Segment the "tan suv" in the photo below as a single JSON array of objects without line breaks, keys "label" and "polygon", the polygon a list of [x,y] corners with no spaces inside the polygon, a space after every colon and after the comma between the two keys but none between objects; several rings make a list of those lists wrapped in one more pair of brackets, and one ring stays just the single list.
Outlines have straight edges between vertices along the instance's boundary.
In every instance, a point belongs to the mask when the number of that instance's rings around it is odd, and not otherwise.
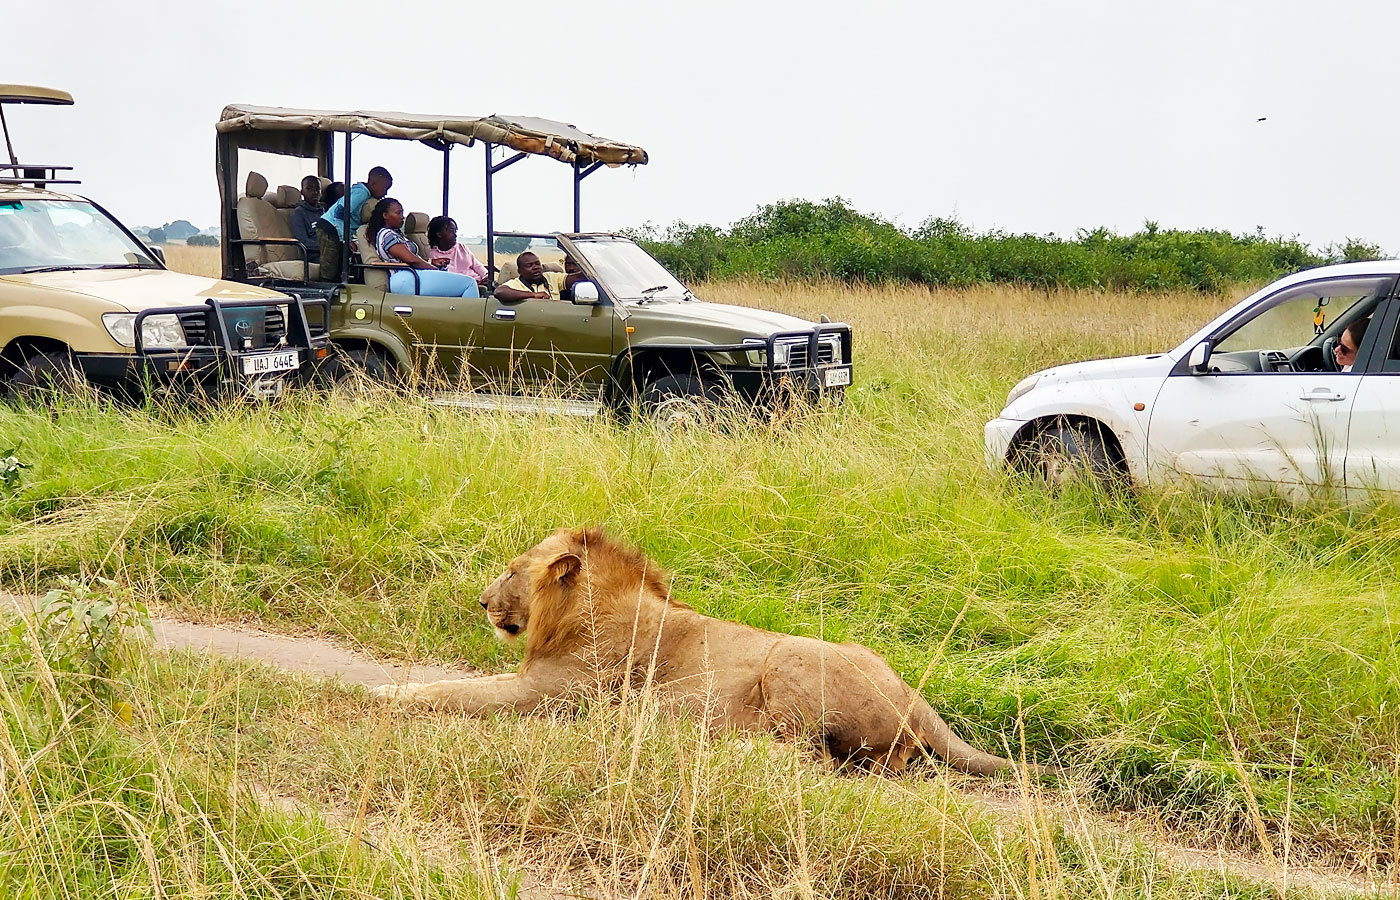
[{"label": "tan suv", "polygon": [[285,378],[328,354],[325,304],[256,286],[172,272],[165,267],[161,252],[144,244],[112,216],[87,198],[53,189],[76,183],[65,176],[70,167],[21,163],[14,157],[4,110],[6,104],[71,105],[67,92],[20,85],[0,85],[0,117],[10,161],[0,163],[0,393],[14,393],[81,380],[126,393],[143,393],[149,386],[181,381],[228,387],[258,395],[279,394]]}]

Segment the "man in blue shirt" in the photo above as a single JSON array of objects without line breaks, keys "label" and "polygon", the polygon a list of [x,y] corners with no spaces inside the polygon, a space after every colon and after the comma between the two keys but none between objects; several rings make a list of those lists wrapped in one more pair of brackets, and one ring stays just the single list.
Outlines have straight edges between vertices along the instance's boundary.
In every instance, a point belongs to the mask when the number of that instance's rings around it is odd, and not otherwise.
[{"label": "man in blue shirt", "polygon": [[376,166],[369,171],[367,181],[353,184],[346,195],[332,204],[316,222],[316,232],[320,253],[320,280],[325,281],[340,281],[343,243],[349,239],[361,225],[361,208],[369,198],[381,199],[387,194],[393,183],[392,175],[384,167]]}]

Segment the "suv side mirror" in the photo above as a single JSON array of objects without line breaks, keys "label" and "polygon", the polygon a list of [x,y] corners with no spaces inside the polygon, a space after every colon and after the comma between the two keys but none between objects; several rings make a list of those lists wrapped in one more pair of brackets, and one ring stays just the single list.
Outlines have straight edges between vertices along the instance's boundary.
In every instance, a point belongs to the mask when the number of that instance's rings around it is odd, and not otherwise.
[{"label": "suv side mirror", "polygon": [[148,245],[149,252],[163,265],[167,264],[164,252],[161,247],[157,246]]},{"label": "suv side mirror", "polygon": [[1204,340],[1198,344],[1191,350],[1187,360],[1188,367],[1195,374],[1203,374],[1207,372],[1213,343],[1209,340]]},{"label": "suv side mirror", "polygon": [[573,303],[577,305],[597,305],[601,301],[597,285],[589,281],[580,281],[573,286]]}]

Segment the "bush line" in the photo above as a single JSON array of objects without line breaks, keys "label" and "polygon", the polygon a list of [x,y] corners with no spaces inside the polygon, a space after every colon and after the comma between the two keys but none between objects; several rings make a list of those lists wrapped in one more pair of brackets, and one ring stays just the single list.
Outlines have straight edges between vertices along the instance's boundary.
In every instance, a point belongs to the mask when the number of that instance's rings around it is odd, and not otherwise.
[{"label": "bush line", "polygon": [[901,282],[939,286],[1011,283],[1043,288],[1107,288],[1135,291],[1196,290],[1215,293],[1238,283],[1264,283],[1283,274],[1326,263],[1381,258],[1382,248],[1352,237],[1316,252],[1295,237],[1266,237],[1262,229],[1240,236],[1227,231],[1163,229],[1150,220],[1136,233],[1122,236],[1106,228],[1080,229],[1071,240],[1052,235],[1012,234],[997,230],[977,233],[956,219],[931,217],[912,230],[858,211],[840,197],[818,202],[786,200],[764,205],[728,229],[677,222],[663,229],[649,224],[630,234],[681,278],[693,281],[742,277],[877,283]]}]

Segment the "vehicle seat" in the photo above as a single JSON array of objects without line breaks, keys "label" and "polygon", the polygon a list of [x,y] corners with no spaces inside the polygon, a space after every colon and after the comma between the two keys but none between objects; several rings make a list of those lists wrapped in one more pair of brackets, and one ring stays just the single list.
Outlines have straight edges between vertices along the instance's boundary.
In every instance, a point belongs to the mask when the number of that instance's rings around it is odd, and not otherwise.
[{"label": "vehicle seat", "polygon": [[301,201],[301,195],[298,189],[287,185],[283,185],[278,187],[271,200],[277,214],[289,233],[291,233],[291,213]]},{"label": "vehicle seat", "polygon": [[504,284],[518,277],[518,268],[514,259],[510,259],[502,262],[498,267],[497,284]]},{"label": "vehicle seat", "polygon": [[404,231],[406,236],[415,245],[416,251],[421,258],[428,259],[429,245],[427,231],[430,218],[427,213],[417,212],[411,212],[405,218]]},{"label": "vehicle seat", "polygon": [[[288,220],[281,219],[278,210],[265,194],[267,190],[267,179],[258,172],[249,172],[245,185],[245,194],[236,201],[236,214],[240,238],[246,240],[276,238],[294,239]],[[306,273],[298,247],[290,246],[243,244],[245,266],[250,276],[261,275],[300,281]],[[319,266],[313,263],[310,267],[310,276],[313,280],[319,276]]]}]

